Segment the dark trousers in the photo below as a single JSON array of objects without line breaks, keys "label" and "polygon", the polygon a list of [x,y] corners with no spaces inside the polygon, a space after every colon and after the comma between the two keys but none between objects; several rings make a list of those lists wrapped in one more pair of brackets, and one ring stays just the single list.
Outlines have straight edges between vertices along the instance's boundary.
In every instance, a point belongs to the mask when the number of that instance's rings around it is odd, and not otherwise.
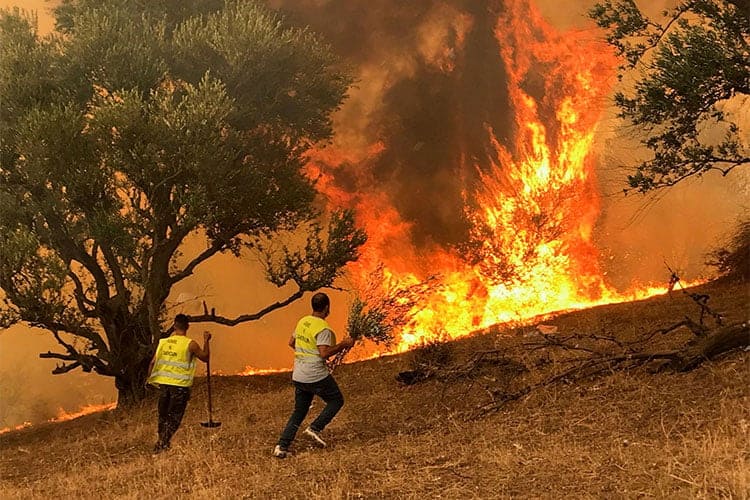
[{"label": "dark trousers", "polygon": [[190,387],[181,387],[162,384],[160,387],[160,395],[158,403],[158,431],[159,439],[156,447],[164,448],[168,448],[172,437],[180,425],[190,397]]},{"label": "dark trousers", "polygon": [[278,442],[279,446],[283,449],[287,449],[294,439],[301,424],[306,417],[313,399],[317,395],[327,404],[318,417],[310,425],[310,429],[320,433],[330,422],[343,406],[344,398],[334,378],[330,375],[320,381],[312,383],[293,382],[295,389],[295,407]]}]

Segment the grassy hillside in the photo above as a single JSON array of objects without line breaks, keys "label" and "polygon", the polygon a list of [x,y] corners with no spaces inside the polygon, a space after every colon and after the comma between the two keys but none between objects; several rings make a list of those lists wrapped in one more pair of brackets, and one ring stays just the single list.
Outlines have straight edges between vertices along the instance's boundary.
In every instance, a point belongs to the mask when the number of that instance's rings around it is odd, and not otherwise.
[{"label": "grassy hillside", "polygon": [[[300,435],[288,460],[272,458],[271,450],[291,409],[293,396],[288,374],[248,377],[215,377],[215,415],[224,425],[216,430],[201,429],[199,422],[206,419],[206,381],[198,379],[186,416],[169,452],[152,458],[150,452],[155,440],[156,411],[153,401],[128,416],[112,411],[58,424],[50,424],[0,436],[0,497],[5,498],[514,498],[750,498],[750,352],[734,352],[688,373],[651,373],[646,369],[618,372],[572,384],[556,384],[537,390],[489,415],[478,415],[477,407],[488,402],[490,388],[508,381],[502,366],[490,367],[475,377],[400,386],[394,376],[414,365],[415,353],[343,366],[335,373],[348,402],[325,433],[331,446],[321,451]],[[696,309],[682,293],[643,302],[615,305],[562,315],[544,323],[556,326],[561,334],[577,331],[602,332],[623,338],[672,324]],[[479,350],[512,348],[528,338],[529,329],[515,332],[495,332],[455,342],[449,347],[453,362],[459,364]],[[748,319],[748,286],[711,284],[704,288],[714,306],[732,320]],[[679,340],[680,332],[664,337],[665,345]],[[321,411],[317,401],[312,412]]]}]

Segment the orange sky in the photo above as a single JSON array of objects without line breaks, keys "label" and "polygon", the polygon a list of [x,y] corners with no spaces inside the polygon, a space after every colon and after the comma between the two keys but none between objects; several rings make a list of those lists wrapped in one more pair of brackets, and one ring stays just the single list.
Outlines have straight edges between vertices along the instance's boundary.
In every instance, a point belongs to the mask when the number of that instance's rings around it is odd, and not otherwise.
[{"label": "orange sky", "polygon": [[36,11],[38,16],[40,33],[48,33],[54,28],[54,21],[50,11],[58,2],[55,0],[0,0],[0,7],[4,8],[9,7],[18,7],[27,10]]}]

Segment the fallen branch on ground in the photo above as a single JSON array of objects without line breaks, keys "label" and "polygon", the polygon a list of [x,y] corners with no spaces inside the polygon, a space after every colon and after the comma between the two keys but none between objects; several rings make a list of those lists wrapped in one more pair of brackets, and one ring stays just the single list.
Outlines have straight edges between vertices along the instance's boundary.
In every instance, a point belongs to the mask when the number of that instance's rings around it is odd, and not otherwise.
[{"label": "fallen branch on ground", "polygon": [[[499,410],[504,403],[516,400],[537,389],[562,382],[570,383],[618,371],[628,371],[658,361],[662,362],[655,371],[669,371],[683,372],[690,371],[700,366],[704,361],[711,360],[732,350],[750,346],[750,324],[746,321],[710,330],[699,330],[700,335],[692,329],[696,336],[681,348],[668,351],[653,351],[645,344],[634,343],[623,344],[617,351],[610,348],[597,347],[595,343],[601,343],[602,338],[595,336],[572,335],[561,339],[546,335],[542,335],[542,341],[524,344],[535,349],[555,349],[573,353],[585,353],[585,356],[577,356],[567,361],[571,366],[561,372],[550,375],[540,381],[510,392],[503,389],[491,390],[491,402],[479,408],[481,414]],[[683,326],[687,326],[684,321],[656,332],[672,332]],[[655,335],[648,335],[649,340]]]}]

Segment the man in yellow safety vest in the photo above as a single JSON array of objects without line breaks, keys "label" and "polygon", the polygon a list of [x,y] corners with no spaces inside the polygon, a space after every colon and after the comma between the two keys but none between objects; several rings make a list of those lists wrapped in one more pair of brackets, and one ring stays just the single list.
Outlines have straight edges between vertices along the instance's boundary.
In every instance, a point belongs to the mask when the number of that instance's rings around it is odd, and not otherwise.
[{"label": "man in yellow safety vest", "polygon": [[344,399],[335,380],[329,372],[324,360],[354,345],[353,338],[346,338],[337,344],[333,332],[325,319],[330,314],[330,298],[324,293],[316,293],[312,298],[312,314],[300,319],[288,344],[295,352],[294,366],[292,380],[295,387],[295,404],[294,409],[274,449],[273,456],[284,459],[288,454],[289,447],[308,412],[314,396],[322,397],[326,405],[320,414],[303,432],[321,446],[327,446],[320,434],[343,406]]},{"label": "man in yellow safety vest", "polygon": [[159,387],[160,393],[158,404],[158,440],[153,453],[159,453],[169,448],[172,437],[181,423],[190,395],[190,389],[192,385],[196,366],[195,357],[206,363],[210,357],[209,342],[212,335],[208,332],[204,332],[204,344],[202,350],[197,342],[186,336],[189,325],[188,317],[183,314],[177,314],[174,321],[173,333],[169,336],[160,340],[154,356],[149,367],[149,384]]}]

